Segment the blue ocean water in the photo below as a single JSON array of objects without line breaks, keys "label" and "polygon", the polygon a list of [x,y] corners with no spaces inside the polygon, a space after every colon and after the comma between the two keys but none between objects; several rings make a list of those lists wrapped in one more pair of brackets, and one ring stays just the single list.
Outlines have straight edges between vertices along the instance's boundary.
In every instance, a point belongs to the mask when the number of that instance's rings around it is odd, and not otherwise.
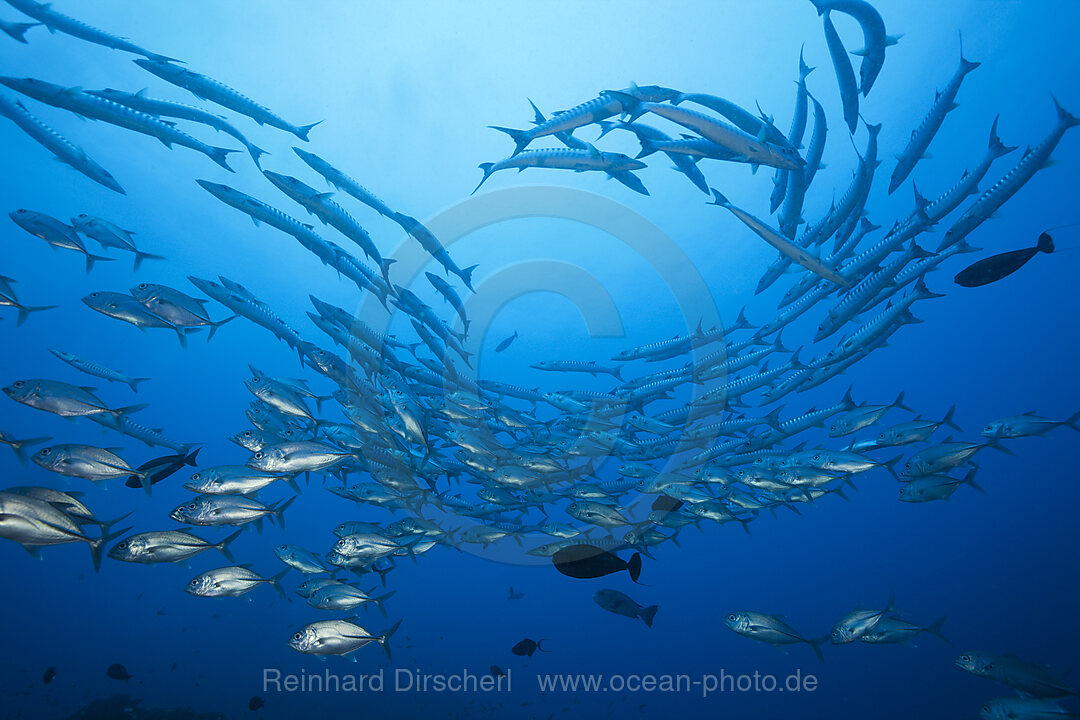
[{"label": "blue ocean water", "polygon": [[[521,550],[557,540],[538,533],[500,540],[493,548],[437,546],[413,560],[401,556],[387,578],[387,619],[373,609],[360,612],[369,631],[403,623],[392,639],[393,664],[373,646],[323,664],[286,644],[304,624],[342,615],[313,609],[292,592],[301,574],[289,571],[285,601],[265,587],[240,598],[200,598],[183,592],[192,576],[228,564],[214,550],[192,558],[190,566],[126,564],[106,557],[96,574],[81,543],[42,549],[40,560],[4,541],[4,717],[65,718],[93,700],[125,692],[146,708],[184,708],[236,717],[286,718],[313,711],[339,716],[588,717],[682,713],[728,717],[975,716],[984,701],[1011,691],[958,670],[952,660],[965,649],[1015,654],[1064,674],[1074,667],[1080,630],[1075,611],[1076,435],[1063,428],[978,454],[980,494],[962,486],[949,502],[901,503],[896,480],[878,468],[856,478],[857,491],[760,513],[748,529],[705,522],[652,549],[637,586],[623,573],[587,580],[569,578]],[[0,36],[0,74],[92,89],[110,87],[199,106],[224,115],[267,154],[262,167],[326,186],[291,150],[293,144],[314,152],[435,232],[460,268],[476,265],[473,294],[449,277],[467,303],[475,376],[542,390],[612,390],[612,378],[544,373],[529,366],[547,360],[609,360],[622,350],[746,315],[755,327],[772,320],[794,273],[756,297],[754,287],[777,253],[654,154],[639,173],[649,197],[595,174],[541,169],[495,173],[473,197],[481,163],[510,155],[511,140],[486,126],[529,127],[531,100],[547,115],[635,82],[723,96],[753,111],[756,102],[786,133],[794,105],[800,47],[813,70],[806,84],[827,112],[829,132],[822,168],[807,193],[804,216],[814,222],[845,192],[867,140],[864,126],[849,140],[820,19],[810,2],[614,3],[518,4],[203,2],[166,5],[102,0],[54,7],[230,85],[296,124],[319,122],[308,142],[202,101],[138,68],[131,55],[32,27],[24,45]],[[86,212],[133,231],[140,249],[168,257],[132,271],[129,256],[114,250],[88,274],[76,253],[54,250],[5,219],[0,274],[14,278],[21,303],[59,306],[16,325],[14,311],[2,313],[2,385],[29,377],[95,386],[107,406],[149,404],[133,418],[177,441],[202,444],[199,465],[243,464],[250,454],[227,439],[247,427],[249,363],[275,377],[306,377],[317,394],[329,395],[335,384],[298,364],[296,352],[244,318],[191,337],[183,350],[170,330],[141,331],[92,311],[79,298],[154,281],[198,296],[187,276],[239,281],[310,341],[348,357],[308,320],[311,293],[416,343],[407,315],[383,308],[288,236],[223,205],[193,181],[221,182],[265,201],[361,256],[360,250],[275,190],[242,151],[230,156],[231,174],[194,152],[22,98],[26,108],[109,170],[128,192],[121,197],[63,165],[9,121],[0,122],[4,213],[26,207],[64,220]],[[887,403],[903,390],[906,405],[934,420],[956,405],[957,438],[973,441],[991,420],[1030,411],[1061,420],[1080,409],[1074,364],[1078,343],[1072,294],[1080,236],[1075,227],[1053,231],[1058,251],[985,288],[959,288],[951,276],[979,257],[1033,245],[1042,230],[1077,221],[1074,200],[1080,177],[1075,136],[1067,132],[1048,167],[967,238],[983,252],[951,258],[925,280],[943,298],[915,305],[915,323],[824,386],[782,398],[782,419],[837,402],[849,386],[858,402]],[[878,168],[866,215],[885,230],[914,208],[911,180],[887,196],[894,158],[955,70],[961,54],[983,64],[963,81],[957,102],[911,177],[924,195],[936,198],[982,158],[994,117],[1003,142],[1021,148],[995,163],[979,188],[988,189],[1056,125],[1052,92],[1066,109],[1078,113],[1074,3],[969,2],[932,4],[877,0],[889,34],[901,35],[860,112],[881,127]],[[882,607],[892,592],[904,616],[925,625],[943,616],[950,645],[926,634],[910,646],[826,645],[824,665],[802,644],[780,650],[731,633],[722,620],[740,609],[776,613],[808,637],[819,637],[853,607]],[[325,490],[340,481],[315,474],[286,514],[285,529],[246,530],[232,549],[266,577],[283,569],[271,550],[285,541],[324,554],[342,521],[392,522],[407,513],[354,504]],[[3,486],[34,485],[76,491],[99,518],[128,517],[135,532],[182,528],[167,513],[192,495],[181,487],[186,470],[154,486],[152,498],[113,479],[101,487],[24,465],[0,447]],[[544,674],[720,676],[813,674],[815,689],[790,692],[547,691],[537,685]],[[65,420],[2,398],[0,429],[11,436],[113,447],[133,466],[165,453],[81,419]],[[413,290],[449,323],[456,317],[423,278],[442,269],[398,226],[338,191],[334,196],[368,230],[384,256],[400,258],[390,279]],[[767,218],[772,168],[703,160],[705,178],[738,206]],[[382,692],[290,692],[263,685],[267,668],[293,675],[385,673]],[[510,692],[394,690],[395,677],[488,672],[492,664],[510,672]],[[137,392],[82,375],[48,353],[54,347],[147,380]],[[601,588],[615,588],[659,609],[653,626],[602,611],[591,598]],[[784,344],[808,362],[833,346],[811,340],[827,301],[783,332]],[[848,443],[815,428],[784,444],[841,449]],[[230,136],[181,120],[178,126],[212,145],[239,148]],[[633,135],[613,132],[596,143],[604,151],[638,154]],[[858,23],[836,12],[833,21],[849,50],[863,42]],[[476,482],[442,476],[435,489],[475,500]],[[916,241],[930,251],[972,199]],[[659,363],[626,362],[625,378],[682,365],[684,357]],[[655,498],[632,493],[620,501],[639,520]],[[549,639],[531,658],[510,653],[522,638]],[[472,524],[427,505],[423,512],[448,526]],[[546,507],[553,521],[573,523],[563,499]],[[597,462],[599,478],[615,479],[621,459]],[[105,675],[118,662],[134,676],[125,683]],[[258,496],[266,501],[288,498],[287,487],[272,487]],[[228,528],[194,528],[195,534],[220,540]],[[20,12],[3,4],[0,21],[23,22]],[[874,451],[880,461],[922,446]],[[673,407],[679,398],[646,406],[648,415]],[[319,416],[345,421],[332,400]],[[747,415],[771,411],[753,394]],[[559,411],[541,404],[534,414],[549,422]],[[355,581],[364,590],[382,585],[367,574]],[[520,337],[503,353],[494,347],[516,331]],[[436,455],[451,456],[455,447],[438,440]],[[892,410],[881,427],[910,418]],[[574,134],[594,142],[595,125]],[[210,301],[215,320],[230,313]]]}]

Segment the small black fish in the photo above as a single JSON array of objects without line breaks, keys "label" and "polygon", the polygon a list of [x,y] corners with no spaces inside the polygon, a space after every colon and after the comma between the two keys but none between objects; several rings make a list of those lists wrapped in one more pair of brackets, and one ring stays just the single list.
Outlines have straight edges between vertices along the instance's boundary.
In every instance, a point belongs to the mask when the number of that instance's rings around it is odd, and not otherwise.
[{"label": "small black fish", "polygon": [[964,287],[979,287],[1002,279],[1018,270],[1039,252],[1051,253],[1055,250],[1053,241],[1050,235],[1044,232],[1039,237],[1037,245],[1031,248],[1012,251],[981,259],[963,270],[955,276],[954,282]]},{"label": "small black fish", "polygon": [[490,668],[490,675],[497,677],[506,677],[506,672],[496,665],[492,665]]},{"label": "small black fish", "polygon": [[50,683],[56,676],[56,670],[55,666],[50,666],[44,673],[42,679],[43,683],[46,684]]},{"label": "small black fish", "polygon": [[518,336],[518,332],[516,330],[514,334],[506,338],[499,343],[495,349],[495,352],[502,352],[506,350]]},{"label": "small black fish", "polygon": [[549,652],[542,648],[542,644],[546,639],[536,641],[526,638],[515,644],[511,650],[512,653],[519,656],[532,656],[538,649],[542,652]]},{"label": "small black fish", "polygon": [[652,510],[662,512],[673,512],[678,510],[683,506],[684,502],[661,493],[654,501],[651,507]]},{"label": "small black fish", "polygon": [[124,666],[120,664],[112,664],[107,669],[107,676],[112,679],[118,680],[122,680],[126,682],[134,676],[128,673],[128,672]]},{"label": "small black fish", "polygon": [[619,571],[628,570],[633,581],[637,582],[641,569],[640,553],[635,553],[628,562],[611,553],[592,545],[584,544],[574,544],[561,549],[552,556],[553,564],[559,572],[570,577],[585,579],[602,577]]},{"label": "small black fish", "polygon": [[254,711],[258,710],[264,706],[265,704],[264,700],[258,696],[254,696],[249,700],[248,707],[250,711]]},{"label": "small black fish", "polygon": [[[124,485],[133,488],[146,488],[148,493],[151,486],[171,476],[186,465],[197,466],[196,458],[201,448],[197,448],[189,454],[180,454],[164,456],[150,460],[136,468],[137,472],[146,474],[144,476],[136,475],[129,476]],[[145,477],[145,486],[142,478]]]}]

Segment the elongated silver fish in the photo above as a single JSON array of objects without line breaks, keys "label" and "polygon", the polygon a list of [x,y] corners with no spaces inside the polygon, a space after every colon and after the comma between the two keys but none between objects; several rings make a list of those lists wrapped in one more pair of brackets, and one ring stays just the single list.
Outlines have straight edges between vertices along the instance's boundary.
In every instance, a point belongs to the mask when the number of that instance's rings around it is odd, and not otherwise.
[{"label": "elongated silver fish", "polygon": [[28,135],[52,153],[60,161],[68,165],[101,185],[121,194],[126,194],[124,190],[108,171],[89,158],[83,149],[60,135],[50,127],[39,120],[25,109],[21,102],[11,100],[6,95],[0,94],[0,113],[11,120]]},{"label": "elongated silver fish", "polygon": [[67,87],[32,78],[0,77],[0,83],[41,102],[70,111],[85,118],[98,120],[156,138],[170,149],[174,143],[202,153],[227,170],[233,172],[226,160],[228,153],[237,151],[207,145],[154,116],[133,109],[102,97],[91,95],[76,87]]},{"label": "elongated silver fish", "polygon": [[268,109],[235,90],[209,77],[178,66],[165,59],[136,59],[135,63],[144,69],[172,84],[185,89],[201,99],[207,100],[254,119],[260,125],[266,124],[292,133],[302,140],[307,141],[309,131],[323,121],[301,126],[293,125]]},{"label": "elongated silver fish", "polygon": [[50,33],[60,32],[94,44],[135,54],[161,61],[168,61],[173,59],[166,56],[150,52],[127,40],[91,26],[81,21],[54,10],[51,3],[40,3],[33,0],[7,0],[8,4],[38,21],[48,29]]}]

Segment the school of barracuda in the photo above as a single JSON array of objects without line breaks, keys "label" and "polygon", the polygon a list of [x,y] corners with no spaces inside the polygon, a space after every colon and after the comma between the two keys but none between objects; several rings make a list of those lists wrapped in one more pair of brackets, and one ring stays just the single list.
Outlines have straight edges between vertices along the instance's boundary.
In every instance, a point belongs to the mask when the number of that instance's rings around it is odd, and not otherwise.
[{"label": "school of barracuda", "polygon": [[[535,541],[528,554],[549,557],[581,544],[609,554],[629,549],[655,559],[687,526],[734,523],[749,533],[753,521],[839,495],[875,469],[893,473],[901,502],[946,500],[965,484],[977,490],[975,458],[1013,438],[1045,434],[1063,424],[1077,431],[1080,414],[1059,421],[1028,414],[988,422],[977,439],[936,439],[954,425],[952,407],[929,420],[897,399],[861,398],[851,387],[829,406],[790,416],[779,400],[831,381],[917,319],[917,305],[943,296],[930,290],[926,275],[955,254],[974,251],[966,239],[1044,166],[1075,118],[1054,100],[1046,134],[980,191],[998,160],[1016,150],[1000,140],[996,118],[987,118],[987,150],[942,196],[930,200],[915,190],[912,209],[884,232],[866,216],[880,157],[877,126],[862,118],[858,102],[874,87],[893,39],[875,8],[861,0],[814,0],[837,80],[811,92],[810,68],[799,51],[792,123],[785,134],[765,115],[718,96],[649,85],[610,90],[548,118],[536,107],[531,129],[496,127],[515,143],[507,158],[482,164],[481,186],[499,169],[547,168],[601,173],[646,196],[639,172],[656,153],[779,254],[762,275],[757,293],[782,280],[791,284],[778,309],[756,326],[742,313],[734,323],[626,349],[607,362],[555,359],[532,366],[548,375],[589,374],[604,391],[542,390],[471,378],[464,293],[471,292],[473,265],[462,268],[422,222],[390,207],[322,156],[294,148],[312,172],[304,180],[261,168],[261,151],[221,109],[307,139],[315,124],[295,125],[219,81],[32,0],[6,0],[36,22],[0,24],[10,37],[27,43],[34,25],[139,57],[134,62],[165,83],[187,90],[204,104],[197,107],[112,88],[86,90],[45,79],[1,77],[0,112],[54,156],[95,182],[123,194],[122,181],[38,117],[61,109],[199,152],[233,172],[239,150],[212,146],[192,135],[205,125],[236,139],[257,167],[243,178],[250,194],[226,185],[193,178],[217,200],[300,242],[318,261],[393,312],[406,314],[416,338],[395,337],[312,294],[310,318],[321,341],[306,339],[238,281],[189,277],[195,291],[134,280],[129,292],[97,291],[82,299],[89,309],[138,327],[168,331],[185,346],[190,334],[242,318],[264,328],[298,355],[308,378],[271,377],[251,366],[249,428],[235,433],[236,464],[197,468],[189,476],[190,501],[162,512],[160,528],[113,529],[123,519],[99,520],[74,492],[16,486],[0,493],[0,535],[30,548],[86,542],[97,569],[107,544],[109,558],[132,563],[178,562],[211,550],[232,564],[194,577],[186,591],[201,596],[238,596],[265,584],[281,592],[284,571],[267,578],[235,561],[228,546],[245,529],[266,520],[285,526],[285,511],[301,495],[297,478],[322,477],[327,491],[356,504],[407,514],[392,521],[347,521],[327,530],[327,548],[275,547],[275,557],[307,579],[295,590],[316,609],[349,613],[348,618],[317,621],[282,638],[301,653],[346,655],[373,642],[390,654],[388,640],[401,621],[380,632],[353,612],[369,604],[385,612],[390,592],[376,597],[345,580],[377,572],[385,585],[397,558],[419,556],[439,546]],[[9,379],[3,392],[17,403],[68,418],[86,418],[120,435],[177,453],[134,468],[115,450],[2,433],[0,437],[25,463],[28,447],[45,444],[30,459],[45,470],[98,483],[124,478],[150,493],[153,483],[194,464],[199,443],[176,442],[132,417],[146,407],[105,400],[73,379]],[[884,609],[852,611],[825,638],[805,638],[776,616],[754,611],[732,611],[724,621],[733,632],[776,645],[831,642],[899,643],[925,632],[941,635],[941,621],[924,628],[899,616],[890,601]],[[108,257],[90,252],[86,238],[141,262],[166,260],[141,248],[120,218],[96,218],[92,208],[72,207],[70,222],[32,209],[10,208],[15,225],[54,247],[83,254],[87,272]],[[1073,691],[1016,657],[967,653],[956,664],[1028,694],[987,703],[983,717],[1044,717],[1054,699]],[[453,312],[441,313],[393,281],[393,262],[351,211],[377,212],[413,238],[444,270],[426,276]],[[822,217],[805,219],[802,206],[829,138],[826,112],[839,89],[844,144],[860,143],[851,181]],[[965,76],[980,66],[959,54],[957,66],[900,152],[889,182],[890,195],[911,177],[955,103]],[[769,212],[735,207],[703,174],[709,160],[774,170]],[[638,158],[604,151],[574,134],[595,125],[601,138],[616,130],[632,133],[642,144]],[[134,390],[143,381],[56,348],[51,352],[75,370]],[[652,622],[654,612],[612,589],[595,598],[606,609]],[[17,310],[17,324],[50,307],[22,303],[12,278],[0,277],[0,304]],[[866,47],[849,54],[833,25],[834,16],[860,25]],[[795,322],[815,329],[814,344],[788,348],[781,332]],[[802,432],[827,426],[832,445],[805,447]],[[935,250],[919,245],[920,235],[949,225]],[[293,217],[303,209],[326,227],[315,228]],[[650,373],[650,364],[683,359],[683,365]],[[656,500],[645,514],[629,496]],[[219,526],[241,528],[222,538],[208,534]],[[198,530],[166,529],[166,517]],[[311,186],[321,177],[338,195]],[[858,78],[848,55],[860,57]]]}]

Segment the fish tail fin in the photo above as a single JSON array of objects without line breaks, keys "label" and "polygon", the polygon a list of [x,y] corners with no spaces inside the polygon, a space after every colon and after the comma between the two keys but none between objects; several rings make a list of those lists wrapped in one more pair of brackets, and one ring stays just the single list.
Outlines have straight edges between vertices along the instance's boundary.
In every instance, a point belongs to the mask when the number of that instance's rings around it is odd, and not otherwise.
[{"label": "fish tail fin", "polygon": [[748,320],[745,315],[745,306],[741,308],[735,323],[730,330],[732,331],[744,329],[756,329]]},{"label": "fish tail fin", "polygon": [[799,67],[799,75],[800,81],[804,79],[817,68],[806,65],[803,55],[803,47],[800,48]]},{"label": "fish tail fin", "polygon": [[132,527],[127,527],[112,533],[103,533],[101,537],[89,541],[88,543],[92,557],[93,565],[95,572],[99,572],[101,563],[103,550],[106,543],[118,538],[132,529]]},{"label": "fish tail fin", "polygon": [[776,430],[780,430],[780,414],[784,408],[784,405],[780,405],[765,416],[764,421],[771,427]]},{"label": "fish tail fin", "polygon": [[947,619],[947,616],[942,616],[930,626],[926,628],[926,631],[938,637],[947,644],[952,644],[950,640],[942,633],[942,628]]},{"label": "fish tail fin", "polygon": [[295,482],[295,475],[288,475],[282,477],[282,481],[292,490],[297,494],[301,494],[300,486]]},{"label": "fish tail fin", "polygon": [[[851,394],[853,389],[853,385],[850,385],[846,391],[840,402],[840,404],[849,410],[857,406],[857,403],[853,399]],[[902,392],[901,397],[902,399]]]},{"label": "fish tail fin", "polygon": [[482,170],[484,174],[481,180],[474,189],[471,194],[475,194],[489,177],[492,174],[495,163],[487,162],[483,163],[480,163],[478,167]]},{"label": "fish tail fin", "polygon": [[1055,249],[1054,243],[1052,238],[1048,233],[1044,232],[1038,237],[1037,248],[1038,250],[1045,253],[1052,253]]},{"label": "fish tail fin", "polygon": [[640,138],[641,151],[635,156],[637,160],[648,156],[658,151],[654,141],[648,138]]},{"label": "fish tail fin", "polygon": [[894,467],[903,457],[903,455],[898,455],[886,461],[881,464],[897,481],[901,481],[896,472]]},{"label": "fish tail fin", "polygon": [[392,660],[391,652],[388,640],[399,628],[402,622],[399,619],[391,628],[376,636],[376,640],[380,645],[386,655],[388,660]]},{"label": "fish tail fin", "polygon": [[58,305],[52,305],[50,306],[23,306],[19,308],[16,322],[17,326],[21,326],[24,323],[31,313],[41,311],[58,308]]},{"label": "fish tail fin", "polygon": [[490,126],[488,127],[509,135],[515,144],[515,149],[511,157],[521,152],[530,142],[529,131],[503,127],[499,126]]},{"label": "fish tail fin", "polygon": [[219,543],[212,546],[221,552],[226,559],[230,562],[235,563],[235,558],[229,548],[232,542],[236,540],[243,532],[243,527],[225,538]]},{"label": "fish tail fin", "polygon": [[1016,150],[1018,146],[1006,146],[999,138],[997,132],[997,125],[1000,116],[996,116],[992,124],[988,145],[990,154],[995,158],[997,158]]},{"label": "fish tail fin", "polygon": [[138,385],[143,382],[150,380],[152,378],[131,378],[127,383],[133,392],[136,393],[138,392]]},{"label": "fish tail fin", "polygon": [[389,279],[388,274],[390,266],[398,261],[393,258],[381,258],[379,262],[379,267],[384,279],[389,283]]},{"label": "fish tail fin", "polygon": [[812,639],[806,641],[820,661],[824,664],[825,660],[821,648],[824,643],[829,639],[829,635],[824,635],[818,638]]},{"label": "fish tail fin", "polygon": [[249,153],[253,161],[261,171],[261,166],[260,157],[263,155],[269,155],[270,153],[254,145],[248,143],[247,148]]},{"label": "fish tail fin", "polygon": [[714,188],[710,188],[713,194],[714,200],[707,204],[717,205],[723,207],[729,207],[730,203],[726,197],[719,191]]},{"label": "fish tail fin", "polygon": [[296,500],[297,496],[295,495],[283,502],[274,503],[270,506],[271,514],[271,518],[276,521],[277,525],[283,530],[285,529],[285,524],[284,511]]},{"label": "fish tail fin", "polygon": [[234,314],[231,316],[219,321],[209,323],[210,328],[207,339],[208,344],[210,342],[217,330],[225,324],[235,319],[240,316]]},{"label": "fish tail fin", "polygon": [[309,141],[308,134],[312,129],[323,122],[321,120],[317,122],[297,127],[293,132],[297,137],[306,142]]},{"label": "fish tail fin", "polygon": [[108,257],[95,255],[87,252],[86,259],[86,273],[89,273],[93,268],[95,263],[100,261],[101,262],[113,261],[115,259]]},{"label": "fish tail fin", "polygon": [[602,94],[619,101],[622,106],[622,112],[628,116],[627,122],[632,123],[642,115],[645,111],[641,106],[641,101],[632,95],[617,91],[604,91]]},{"label": "fish tail fin", "polygon": [[658,610],[658,605],[654,605],[642,609],[639,616],[650,629],[652,626],[655,615]]},{"label": "fish tail fin", "polygon": [[919,299],[930,299],[943,297],[946,295],[932,292],[926,285],[924,277],[920,277],[917,283],[914,291]]},{"label": "fish tail fin", "polygon": [[1057,113],[1058,121],[1059,125],[1068,128],[1080,124],[1080,120],[1064,109],[1060,104],[1055,96],[1051,94]]},{"label": "fish tail fin", "polygon": [[542,652],[550,652],[549,650],[545,650],[542,646],[542,643],[546,641],[550,643],[550,639],[543,638],[538,640],[536,644],[536,649]]},{"label": "fish tail fin", "polygon": [[910,246],[910,251],[911,249],[913,259],[922,259],[932,257],[936,255],[936,253],[928,251],[921,247],[912,239]]},{"label": "fish tail fin", "polygon": [[4,31],[11,37],[19,42],[26,44],[27,42],[24,36],[25,32],[31,28],[42,24],[40,23],[13,23],[4,27]]},{"label": "fish tail fin", "polygon": [[475,292],[475,291],[472,285],[472,274],[478,266],[478,263],[461,270],[460,278],[469,290]]},{"label": "fish tail fin", "polygon": [[960,35],[960,62],[962,75],[965,75],[969,73],[980,66],[981,62],[970,61],[965,58],[963,54],[962,35]]},{"label": "fish tail fin", "polygon": [[1077,412],[1065,420],[1064,420],[1062,424],[1076,431],[1080,431],[1080,412]]},{"label": "fish tail fin", "polygon": [[165,256],[158,255],[137,250],[134,251],[133,267],[133,271],[137,272],[140,268],[143,261],[146,260],[166,260]]},{"label": "fish tail fin", "polygon": [[217,164],[230,172],[236,172],[228,165],[227,158],[229,153],[240,152],[237,150],[210,146],[208,149],[207,155]]},{"label": "fish tail fin", "polygon": [[1015,453],[1000,442],[1001,438],[996,435],[986,442],[986,446],[995,449],[1008,455],[1014,455]]},{"label": "fish tail fin", "polygon": [[637,582],[641,571],[641,558],[640,553],[635,553],[628,562],[627,567],[631,577],[632,581]]},{"label": "fish tail fin", "polygon": [[135,405],[127,406],[108,411],[108,413],[118,418],[124,416],[136,413],[148,407],[148,404],[137,404]]},{"label": "fish tail fin", "polygon": [[385,606],[385,601],[394,595],[397,591],[391,591],[376,598],[372,598],[372,601],[384,616],[387,617]]},{"label": "fish tail fin", "polygon": [[135,511],[129,511],[129,512],[112,520],[102,521],[100,525],[102,537],[110,535],[110,531],[116,524],[130,516]]},{"label": "fish tail fin", "polygon": [[185,465],[193,466],[197,466],[197,457],[201,449],[201,446],[184,445],[186,446],[182,446],[181,452],[184,456],[183,461]]},{"label": "fish tail fin", "polygon": [[28,446],[41,443],[46,442],[52,439],[51,437],[38,437],[24,440],[14,441],[10,443],[10,445],[17,458],[23,465],[27,465],[27,457],[25,448]]},{"label": "fish tail fin", "polygon": [[267,579],[267,581],[282,598],[286,600],[286,595],[282,586],[281,581],[286,575],[291,568],[287,567],[283,571]]},{"label": "fish tail fin", "polygon": [[978,465],[972,463],[972,466],[967,475],[964,475],[962,480],[960,480],[963,485],[970,485],[973,489],[986,495],[986,491],[975,483],[975,475],[978,471]]},{"label": "fish tail fin", "polygon": [[953,417],[956,410],[956,405],[952,405],[938,424],[939,425],[946,425],[958,431],[963,431],[960,427],[953,422]]},{"label": "fish tail fin", "polygon": [[598,140],[603,137],[608,133],[619,126],[616,122],[608,120],[602,120],[597,123],[600,127],[601,131],[597,138]]},{"label": "fish tail fin", "polygon": [[910,412],[914,414],[915,411],[903,403],[905,394],[905,392],[901,391],[894,402],[892,403],[892,407]]}]

